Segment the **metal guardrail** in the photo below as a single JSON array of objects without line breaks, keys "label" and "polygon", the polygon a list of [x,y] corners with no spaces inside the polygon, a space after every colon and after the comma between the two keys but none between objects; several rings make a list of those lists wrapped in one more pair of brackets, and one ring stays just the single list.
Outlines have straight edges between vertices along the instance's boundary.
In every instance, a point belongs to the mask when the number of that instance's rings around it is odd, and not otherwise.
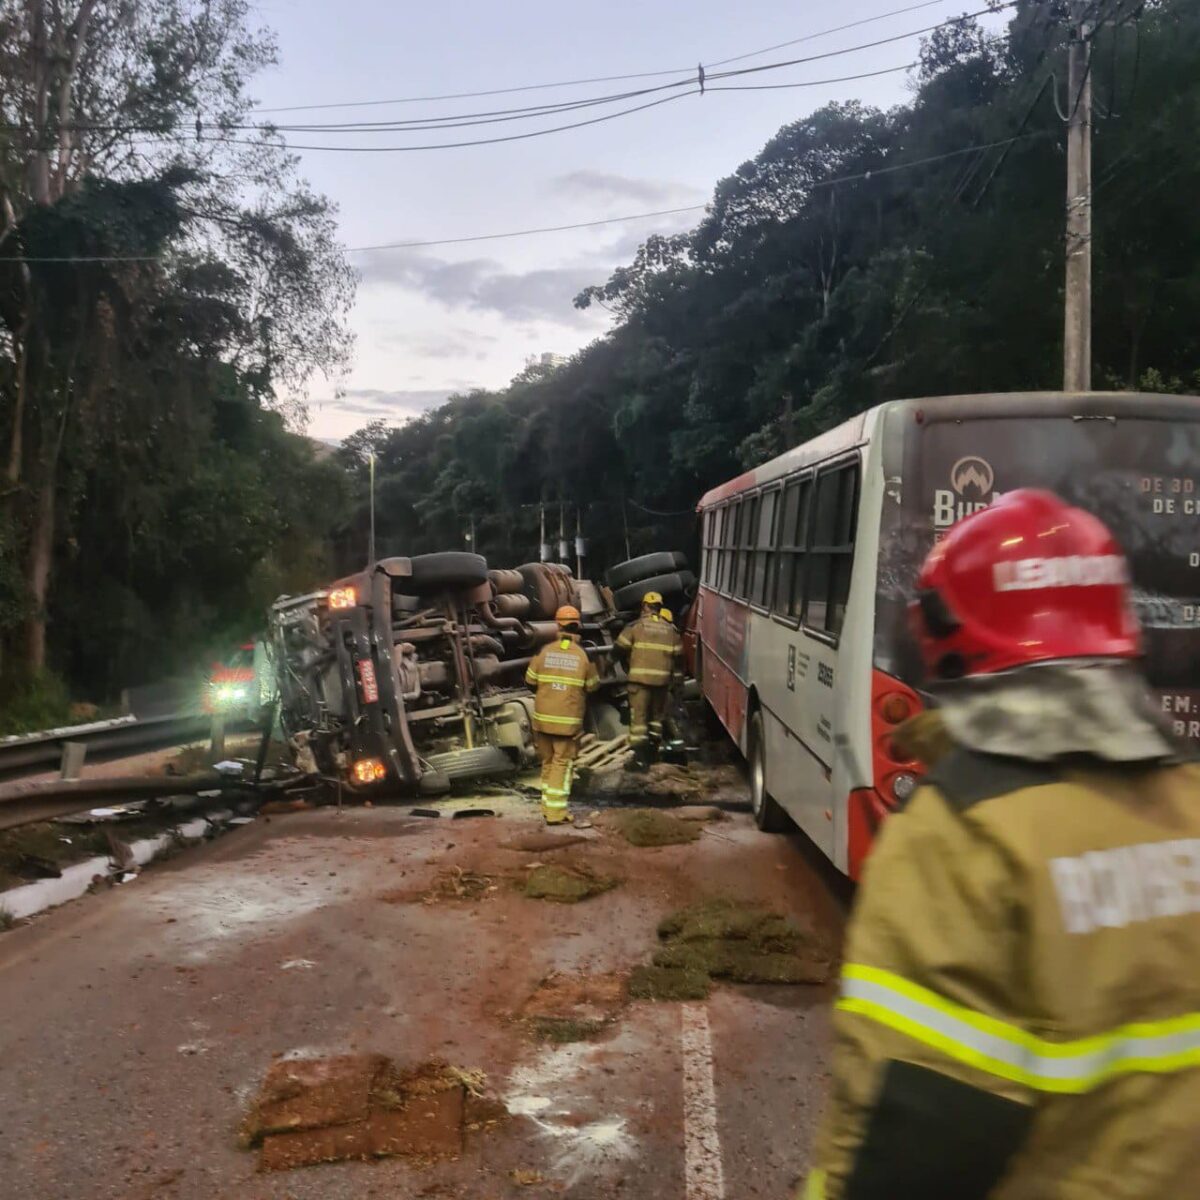
[{"label": "metal guardrail", "polygon": [[211,716],[192,712],[139,719],[131,716],[76,726],[63,727],[25,735],[0,738],[0,777],[9,777],[38,770],[54,769],[61,761],[64,742],[80,742],[87,746],[90,757],[131,753],[204,737],[210,732]]}]

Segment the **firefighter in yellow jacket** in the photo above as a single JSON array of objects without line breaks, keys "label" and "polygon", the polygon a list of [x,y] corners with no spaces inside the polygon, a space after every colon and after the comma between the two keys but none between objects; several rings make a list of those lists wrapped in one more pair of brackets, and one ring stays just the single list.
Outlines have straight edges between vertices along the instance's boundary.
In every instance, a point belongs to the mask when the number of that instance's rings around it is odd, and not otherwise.
[{"label": "firefighter in yellow jacket", "polygon": [[543,817],[549,825],[572,820],[568,808],[574,760],[577,753],[586,707],[586,696],[598,686],[598,673],[580,643],[580,613],[574,606],[558,608],[556,619],[560,636],[540,650],[531,662],[526,674],[526,682],[536,690],[533,722],[536,746],[541,764],[541,788]]},{"label": "firefighter in yellow jacket", "polygon": [[643,598],[640,618],[621,632],[616,647],[626,655],[630,714],[630,745],[634,752],[636,765],[645,767],[662,742],[664,721],[668,707],[671,683],[682,655],[681,640],[671,621],[662,619],[663,598],[658,592],[647,592]]},{"label": "firefighter in yellow jacket", "polygon": [[1200,1194],[1200,768],[1181,760],[1155,716],[1136,665],[1141,640],[1131,606],[1125,558],[1102,523],[1045,492],[1017,491],[957,524],[931,554],[920,575],[914,615],[944,736],[931,737],[928,716],[918,740],[935,749],[936,765],[904,809],[889,818],[867,863],[849,933],[836,1012],[832,1094],[802,1196],[816,1200],[1176,1200]]}]

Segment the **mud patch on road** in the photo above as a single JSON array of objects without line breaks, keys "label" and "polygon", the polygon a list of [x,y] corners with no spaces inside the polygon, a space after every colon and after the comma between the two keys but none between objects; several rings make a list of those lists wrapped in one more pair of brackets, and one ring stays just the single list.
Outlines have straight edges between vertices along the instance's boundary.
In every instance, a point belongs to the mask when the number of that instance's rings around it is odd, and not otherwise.
[{"label": "mud patch on road", "polygon": [[707,972],[696,969],[663,967],[651,964],[643,964],[634,968],[629,980],[629,993],[631,998],[659,1001],[685,1001],[706,999],[711,989],[711,978]]},{"label": "mud patch on road", "polygon": [[515,838],[500,844],[501,848],[528,853],[544,853],[584,843],[592,839],[576,834],[570,834],[546,832],[536,832]]},{"label": "mud patch on road", "polygon": [[500,884],[494,876],[454,866],[439,872],[432,886],[425,890],[396,890],[384,893],[379,898],[387,903],[419,903],[431,905],[449,902],[476,902],[492,898],[499,892]]},{"label": "mud patch on road", "polygon": [[630,809],[614,811],[605,817],[604,824],[618,833],[631,845],[641,848],[690,843],[698,840],[701,835],[701,829],[695,821],[683,821],[668,813],[655,809]]},{"label": "mud patch on road", "polygon": [[792,921],[767,909],[720,897],[694,904],[665,918],[657,928],[661,946],[653,956],[651,966],[637,969],[631,980],[631,994],[649,999],[699,999],[699,980],[719,979],[748,984],[822,984],[829,978],[831,954],[826,948]]},{"label": "mud patch on road", "polygon": [[567,975],[554,972],[544,978],[522,1008],[521,1017],[526,1026],[536,1039],[556,1044],[593,1040],[608,1030],[617,1020],[627,1001],[626,981],[622,975],[615,973],[596,975]]},{"label": "mud patch on road", "polygon": [[601,875],[580,864],[569,865],[539,864],[530,869],[520,885],[521,892],[528,898],[563,903],[577,903],[608,891],[618,886],[621,881],[613,877]]},{"label": "mud patch on road", "polygon": [[466,1072],[435,1060],[404,1071],[382,1054],[360,1054],[314,1059],[290,1058],[273,1063],[242,1122],[238,1141],[246,1149],[258,1147],[260,1171],[283,1170],[329,1162],[399,1156],[428,1163],[460,1156],[466,1129],[486,1128],[500,1120],[501,1107],[484,1097],[482,1073]]}]

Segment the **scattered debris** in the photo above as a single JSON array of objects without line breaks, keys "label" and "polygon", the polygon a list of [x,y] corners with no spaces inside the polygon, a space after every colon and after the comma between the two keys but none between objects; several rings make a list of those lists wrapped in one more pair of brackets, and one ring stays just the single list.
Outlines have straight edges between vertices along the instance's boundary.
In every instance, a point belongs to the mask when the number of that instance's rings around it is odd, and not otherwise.
[{"label": "scattered debris", "polygon": [[493,809],[483,808],[466,808],[454,811],[452,815],[452,819],[461,819],[483,817],[494,817],[496,814]]},{"label": "scattered debris", "polygon": [[302,958],[287,961],[281,964],[281,970],[308,970],[313,968],[317,965],[315,961]]},{"label": "scattered debris", "polygon": [[589,841],[589,839],[572,834],[539,832],[518,837],[502,843],[501,848],[530,853],[538,853],[560,849]]},{"label": "scattered debris", "polygon": [[415,808],[410,810],[410,815],[419,817],[430,818],[439,818],[441,814],[438,810],[423,808]]},{"label": "scattered debris", "polygon": [[727,819],[726,815],[720,808],[710,805],[688,805],[672,809],[670,814],[678,820],[704,823],[719,822]]},{"label": "scattered debris", "polygon": [[515,1184],[525,1187],[538,1185],[545,1182],[544,1176],[539,1171],[517,1168],[510,1171],[510,1177]]},{"label": "scattered debris", "polygon": [[625,978],[619,974],[583,975],[573,976],[553,972],[544,978],[522,1008],[522,1018],[537,1040],[560,1044],[591,1040],[609,1028],[625,1006],[627,995]]},{"label": "scattered debris", "polygon": [[239,1141],[244,1148],[260,1147],[260,1170],[273,1171],[343,1160],[395,1156],[431,1161],[459,1156],[466,1127],[483,1128],[502,1119],[498,1104],[491,1100],[481,1114],[471,1108],[481,1099],[485,1080],[482,1073],[458,1069],[441,1062],[429,1062],[404,1072],[382,1054],[359,1054],[320,1059],[285,1059],[272,1064],[242,1123]]},{"label": "scattered debris", "polygon": [[[714,899],[692,905],[662,920],[657,933],[663,944],[653,956],[651,968],[639,968],[631,982],[631,993],[636,995],[635,986],[652,991],[695,988],[697,977],[755,984],[820,984],[829,977],[830,954],[792,921],[768,910],[729,899]],[[668,998],[665,994],[646,998]]]},{"label": "scattered debris", "polygon": [[638,965],[631,973],[629,983],[629,993],[632,998],[659,1001],[677,1001],[706,999],[711,989],[711,978],[706,972],[690,968],[674,969],[651,965]]},{"label": "scattered debris", "polygon": [[628,809],[614,811],[608,815],[607,822],[632,845],[639,847],[654,847],[693,842],[701,836],[700,830],[694,822],[681,821],[671,814],[654,809]]},{"label": "scattered debris", "polygon": [[454,866],[448,870],[440,872],[433,886],[421,898],[425,904],[432,904],[444,900],[480,900],[499,891],[494,877],[470,871]]},{"label": "scattered debris", "polygon": [[282,799],[271,800],[263,804],[259,810],[261,815],[273,815],[299,812],[309,810],[314,807],[311,802],[302,798]]},{"label": "scattered debris", "polygon": [[582,866],[562,866],[554,864],[537,864],[529,872],[521,887],[524,894],[531,899],[541,899],[564,903],[576,903],[610,890],[618,885],[619,879],[601,876]]},{"label": "scattered debris", "polygon": [[705,782],[700,773],[692,768],[664,762],[659,762],[651,765],[645,773],[627,777],[624,783],[624,790],[629,793],[654,797],[682,800],[699,798],[705,788]]}]

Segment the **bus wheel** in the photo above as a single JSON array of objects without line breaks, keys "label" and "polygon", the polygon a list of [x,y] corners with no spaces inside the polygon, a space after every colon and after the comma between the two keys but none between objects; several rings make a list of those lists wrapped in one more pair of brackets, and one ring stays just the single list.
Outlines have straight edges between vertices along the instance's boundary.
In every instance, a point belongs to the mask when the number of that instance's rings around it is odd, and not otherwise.
[{"label": "bus wheel", "polygon": [[750,734],[748,752],[752,810],[755,822],[759,829],[765,832],[775,833],[787,831],[791,823],[786,813],[768,792],[766,785],[766,765],[765,742],[761,714],[755,712],[750,719]]}]

